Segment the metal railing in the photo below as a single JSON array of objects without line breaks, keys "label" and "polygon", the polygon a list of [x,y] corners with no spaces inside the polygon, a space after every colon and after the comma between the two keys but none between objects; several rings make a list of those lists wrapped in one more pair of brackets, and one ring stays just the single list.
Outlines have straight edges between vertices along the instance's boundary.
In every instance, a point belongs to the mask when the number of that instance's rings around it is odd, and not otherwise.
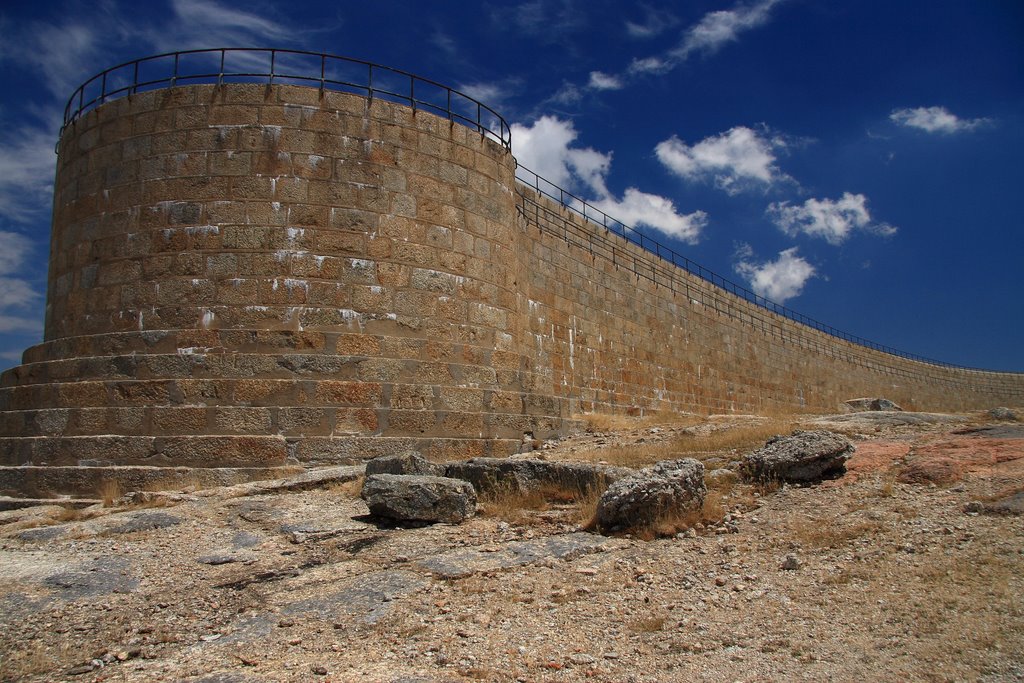
[{"label": "metal railing", "polygon": [[[735,296],[770,312],[836,338],[870,349],[906,359],[942,367],[962,369],[975,369],[928,358],[896,349],[840,330],[774,302],[698,264],[638,229],[625,224],[599,209],[586,200],[549,181],[521,164],[516,171],[517,181],[590,223],[624,239],[667,262]],[[664,271],[648,260],[632,258],[620,249],[618,256],[613,248],[601,243],[597,249],[591,248],[592,252],[602,252],[611,258],[617,267],[632,268],[635,275],[688,294],[691,289],[684,283],[673,287],[671,274]],[[721,307],[716,300],[711,307],[734,318],[740,314],[730,306]],[[763,320],[759,323],[768,330],[777,330],[777,326]],[[538,227],[545,227],[538,221]]]},{"label": "metal railing", "polygon": [[94,76],[78,87],[66,104],[61,131],[84,114],[109,100],[149,90],[185,84],[257,83],[315,85],[322,93],[326,90],[349,92],[406,104],[414,110],[422,109],[456,122],[498,142],[508,151],[511,147],[511,132],[508,123],[495,110],[464,93],[434,81],[400,70],[352,58],[300,50],[253,48],[216,48],[172,52],[142,58],[114,66]]}]

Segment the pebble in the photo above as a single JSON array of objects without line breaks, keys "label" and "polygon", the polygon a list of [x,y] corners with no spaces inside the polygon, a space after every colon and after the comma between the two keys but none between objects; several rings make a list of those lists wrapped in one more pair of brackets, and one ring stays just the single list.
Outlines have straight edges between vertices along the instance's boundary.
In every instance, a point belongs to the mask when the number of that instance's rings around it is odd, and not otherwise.
[{"label": "pebble", "polygon": [[795,554],[787,554],[780,567],[784,570],[798,570],[802,565],[801,561]]},{"label": "pebble", "polygon": [[313,674],[323,676],[328,674],[328,671],[325,666],[315,665],[311,667],[311,671]]}]

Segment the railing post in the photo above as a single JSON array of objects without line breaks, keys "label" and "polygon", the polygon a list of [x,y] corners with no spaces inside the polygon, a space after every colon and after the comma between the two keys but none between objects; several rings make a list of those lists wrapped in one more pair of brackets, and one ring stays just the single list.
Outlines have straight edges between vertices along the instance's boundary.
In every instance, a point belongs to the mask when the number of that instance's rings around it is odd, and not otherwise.
[{"label": "railing post", "polygon": [[175,87],[178,75],[179,61],[179,53],[175,51],[174,56],[174,68],[173,75],[171,81],[171,88]]}]

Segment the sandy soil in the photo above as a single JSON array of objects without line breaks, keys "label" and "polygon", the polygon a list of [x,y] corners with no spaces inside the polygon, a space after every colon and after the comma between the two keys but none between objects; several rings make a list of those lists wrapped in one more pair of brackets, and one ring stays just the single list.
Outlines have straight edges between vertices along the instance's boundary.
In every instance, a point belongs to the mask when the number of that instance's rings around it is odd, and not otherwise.
[{"label": "sandy soil", "polygon": [[[1019,516],[986,513],[992,501],[1024,488],[1024,427],[957,421],[896,424],[843,419],[830,425],[851,435],[858,447],[843,478],[815,486],[767,491],[737,485],[724,500],[729,523],[652,541],[600,536],[580,531],[575,509],[567,504],[522,514],[513,522],[481,515],[463,524],[402,528],[370,520],[353,484],[327,484],[304,492],[245,486],[160,499],[161,505],[67,511],[54,505],[0,513],[0,681],[377,681],[395,683],[446,681],[1017,681],[1024,680],[1024,525]],[[544,457],[571,459],[581,452],[673,438],[673,428],[638,428],[619,433],[581,435],[543,451]]]}]

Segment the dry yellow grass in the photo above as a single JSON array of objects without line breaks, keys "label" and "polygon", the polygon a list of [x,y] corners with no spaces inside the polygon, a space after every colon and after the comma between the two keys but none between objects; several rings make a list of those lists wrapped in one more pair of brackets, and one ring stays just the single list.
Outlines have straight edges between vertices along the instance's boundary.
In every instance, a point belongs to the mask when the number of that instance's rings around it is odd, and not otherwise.
[{"label": "dry yellow grass", "polygon": [[619,414],[589,413],[575,415],[574,418],[585,422],[587,431],[592,433],[621,432],[661,425],[684,426],[700,423],[705,419],[701,416],[694,414],[653,411],[641,416],[636,416]]},{"label": "dry yellow grass", "polygon": [[119,483],[115,478],[101,481],[97,488],[97,494],[102,501],[103,507],[112,507],[117,500],[122,496],[122,491]]},{"label": "dry yellow grass", "polygon": [[660,441],[608,446],[580,451],[573,456],[578,459],[593,462],[605,462],[617,466],[637,468],[647,466],[660,461],[688,457],[699,460],[712,467],[708,462],[723,455],[741,455],[761,447],[771,437],[782,434],[790,434],[798,425],[799,419],[795,417],[777,417],[736,424],[717,424],[703,423],[690,433],[686,433],[676,438]]},{"label": "dry yellow grass", "polygon": [[[520,525],[528,523],[532,517],[531,513],[547,511],[556,506],[573,507],[579,510],[592,507],[596,510],[596,503],[601,493],[581,492],[549,484],[545,484],[526,491],[522,491],[509,487],[500,487],[481,494],[479,498],[483,515],[497,518],[510,523]],[[573,517],[582,516],[578,514]]]}]

